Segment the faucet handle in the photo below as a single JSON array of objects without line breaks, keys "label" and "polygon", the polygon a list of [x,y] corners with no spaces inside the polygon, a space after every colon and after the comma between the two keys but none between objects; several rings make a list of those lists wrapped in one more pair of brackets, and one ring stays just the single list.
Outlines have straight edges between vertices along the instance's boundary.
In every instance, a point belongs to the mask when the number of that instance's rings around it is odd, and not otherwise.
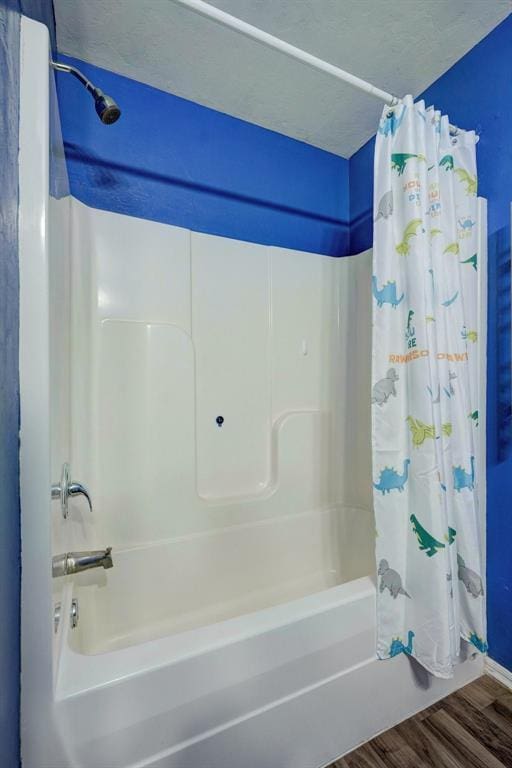
[{"label": "faucet handle", "polygon": [[60,499],[61,511],[64,519],[68,518],[68,500],[70,496],[84,495],[87,500],[91,513],[92,511],[92,504],[90,495],[86,487],[79,483],[70,480],[70,469],[68,463],[63,463],[60,484],[53,484],[51,487],[51,499]]},{"label": "faucet handle", "polygon": [[84,496],[87,500],[89,508],[92,513],[92,504],[91,500],[90,495],[86,487],[79,483],[73,482],[68,485],[68,496],[76,496],[80,495]]}]

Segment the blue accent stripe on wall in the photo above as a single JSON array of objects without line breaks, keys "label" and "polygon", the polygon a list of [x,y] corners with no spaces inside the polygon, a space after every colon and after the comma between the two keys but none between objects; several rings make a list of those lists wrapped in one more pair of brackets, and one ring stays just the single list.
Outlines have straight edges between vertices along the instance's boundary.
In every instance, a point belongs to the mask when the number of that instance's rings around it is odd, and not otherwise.
[{"label": "blue accent stripe on wall", "polygon": [[[512,515],[509,510],[512,493],[512,449],[510,331],[510,204],[512,200],[512,100],[509,95],[512,78],[512,15],[494,30],[422,94],[421,98],[449,115],[451,122],[466,128],[475,128],[480,136],[477,152],[480,194],[488,199],[489,265],[488,364],[487,455],[487,585],[489,650],[491,657],[512,671],[512,557],[510,551],[512,536]],[[373,155],[373,138],[350,159],[350,188],[351,220],[358,220],[351,228],[351,251],[358,251],[370,246],[372,239]]]},{"label": "blue accent stripe on wall", "polygon": [[222,236],[338,256],[348,253],[349,226],[348,161],[330,153],[113,73],[67,57],[60,57],[81,70],[119,103],[123,113],[117,124],[106,127],[98,120],[90,97],[73,78],[59,73],[57,82],[71,193],[88,205]]}]

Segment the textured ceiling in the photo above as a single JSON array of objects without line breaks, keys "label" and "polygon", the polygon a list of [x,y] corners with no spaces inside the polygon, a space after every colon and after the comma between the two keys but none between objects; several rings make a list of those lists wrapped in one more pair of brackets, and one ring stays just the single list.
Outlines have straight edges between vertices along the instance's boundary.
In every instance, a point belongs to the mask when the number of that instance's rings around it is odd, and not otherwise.
[{"label": "textured ceiling", "polygon": [[[377,100],[199,15],[168,0],[54,0],[59,51],[213,108],[304,141],[347,158],[373,135],[383,105]],[[478,42],[512,11],[512,0],[213,0],[212,4],[393,93],[418,95]]]}]

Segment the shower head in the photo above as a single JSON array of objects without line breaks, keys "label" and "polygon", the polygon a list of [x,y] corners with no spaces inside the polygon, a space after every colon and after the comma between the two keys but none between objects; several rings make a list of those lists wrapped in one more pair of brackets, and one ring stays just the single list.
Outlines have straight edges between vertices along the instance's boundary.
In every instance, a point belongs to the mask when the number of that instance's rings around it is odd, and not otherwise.
[{"label": "shower head", "polygon": [[93,95],[95,102],[95,109],[101,121],[105,124],[109,125],[117,121],[121,115],[121,111],[119,107],[112,97],[104,93],[98,88],[94,88]]},{"label": "shower head", "polygon": [[99,88],[95,86],[76,68],[60,62],[51,61],[50,64],[53,69],[71,74],[83,84],[88,92],[91,94],[95,102],[95,109],[102,123],[108,125],[112,124],[118,120],[121,114],[121,110],[113,98],[106,94]]}]

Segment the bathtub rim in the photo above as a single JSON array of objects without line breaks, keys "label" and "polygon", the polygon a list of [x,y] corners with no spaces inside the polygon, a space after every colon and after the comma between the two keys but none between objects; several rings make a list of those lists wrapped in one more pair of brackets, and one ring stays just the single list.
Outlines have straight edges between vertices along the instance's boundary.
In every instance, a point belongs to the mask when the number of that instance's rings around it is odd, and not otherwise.
[{"label": "bathtub rim", "polygon": [[[227,646],[266,634],[275,630],[314,618],[347,604],[366,599],[375,600],[376,590],[376,576],[367,575],[291,601],[200,627],[114,650],[96,654],[86,654],[75,651],[70,642],[70,630],[69,622],[62,623],[54,699],[60,701],[165,667],[180,663]],[[74,586],[71,581],[63,589],[63,616],[68,615],[74,593]]]}]

